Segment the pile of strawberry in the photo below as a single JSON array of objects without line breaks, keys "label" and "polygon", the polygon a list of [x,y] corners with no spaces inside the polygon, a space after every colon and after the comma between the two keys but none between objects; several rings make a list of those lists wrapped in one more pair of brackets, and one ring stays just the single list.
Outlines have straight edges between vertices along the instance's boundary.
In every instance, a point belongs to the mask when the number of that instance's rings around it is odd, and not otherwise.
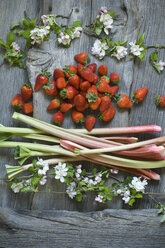
[{"label": "pile of strawberry", "polygon": [[[111,73],[109,78],[107,75],[108,71],[107,65],[103,65],[99,66],[98,71],[99,77],[95,72],[97,67],[96,63],[91,64],[87,65],[88,55],[85,53],[81,53],[73,56],[77,63],[77,67],[73,66],[74,65],[64,66],[63,70],[56,68],[53,74],[54,80],[49,80],[51,74],[46,71],[41,72],[36,79],[34,90],[37,91],[42,87],[47,95],[56,97],[50,102],[47,108],[47,111],[58,110],[52,117],[53,121],[56,125],[61,125],[64,120],[64,113],[65,113],[72,109],[72,117],[73,121],[77,124],[85,122],[85,126],[88,131],[92,130],[95,124],[96,120],[94,111],[99,110],[99,118],[106,122],[112,120],[115,115],[116,111],[114,107],[111,102],[113,98],[116,101],[119,108],[125,108],[129,109],[133,106],[133,102],[136,103],[143,101],[148,91],[148,88],[141,88],[135,91],[134,95],[131,101],[128,96],[124,94],[117,94],[119,88],[118,84],[119,84],[120,79],[119,75],[115,73]],[[23,107],[23,102],[17,102],[17,105],[12,99],[12,106],[20,107],[23,108],[23,112],[26,114],[31,114],[25,109],[26,103]],[[84,116],[84,110],[90,109],[92,114]],[[23,94],[22,95],[24,102],[25,100]]]}]

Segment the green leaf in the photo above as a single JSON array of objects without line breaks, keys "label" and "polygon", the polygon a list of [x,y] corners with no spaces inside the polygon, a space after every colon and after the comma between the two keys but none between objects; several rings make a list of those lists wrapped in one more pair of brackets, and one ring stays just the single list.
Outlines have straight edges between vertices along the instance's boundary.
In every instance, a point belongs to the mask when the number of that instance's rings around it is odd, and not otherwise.
[{"label": "green leaf", "polygon": [[129,55],[130,59],[133,59],[135,56],[132,54]]},{"label": "green leaf", "polygon": [[135,199],[131,199],[128,203],[131,207],[135,201]]},{"label": "green leaf", "polygon": [[36,186],[38,183],[40,179],[39,177],[35,177],[31,178],[31,184],[34,186]]},{"label": "green leaf", "polygon": [[30,25],[29,25],[32,29],[34,27],[37,20],[37,18],[35,18],[30,21]]},{"label": "green leaf", "polygon": [[156,70],[159,74],[161,73],[160,68],[157,64],[156,62],[152,62],[152,65]]},{"label": "green leaf", "polygon": [[112,196],[111,195],[107,195],[107,200],[112,200]]},{"label": "green leaf", "polygon": [[28,186],[26,186],[22,188],[21,191],[22,192],[30,192],[31,190],[32,189]]},{"label": "green leaf", "polygon": [[111,47],[111,43],[110,39],[106,39],[106,41],[109,47]]},{"label": "green leaf", "polygon": [[137,198],[142,198],[143,197],[142,194],[137,193],[135,196]]},{"label": "green leaf", "polygon": [[138,54],[138,58],[142,61],[146,58],[145,57],[143,53],[142,52],[139,56]]},{"label": "green leaf", "polygon": [[25,27],[29,28],[30,24],[30,20],[22,18],[22,23]]},{"label": "green leaf", "polygon": [[8,35],[8,40],[7,44],[10,45],[11,45],[11,43],[15,41],[15,35],[11,30]]},{"label": "green leaf", "polygon": [[98,35],[99,36],[101,34],[102,30],[102,26],[98,26],[100,27],[95,27],[94,30],[97,36]]},{"label": "green leaf", "polygon": [[113,19],[115,15],[115,12],[113,11],[108,12],[110,11],[107,12]]},{"label": "green leaf", "polygon": [[109,194],[110,192],[110,188],[111,187],[107,186],[105,188],[105,194]]},{"label": "green leaf", "polygon": [[82,26],[82,22],[80,21],[74,21],[72,25],[73,28],[80,27]]},{"label": "green leaf", "polygon": [[165,214],[164,214],[160,222],[162,223],[165,222]]},{"label": "green leaf", "polygon": [[162,214],[164,211],[165,210],[161,207],[158,212],[158,214]]},{"label": "green leaf", "polygon": [[82,194],[80,193],[78,193],[76,197],[76,199],[79,203],[82,199]]},{"label": "green leaf", "polygon": [[55,33],[58,34],[60,33],[62,28],[60,26],[56,25],[55,28]]},{"label": "green leaf", "polygon": [[136,43],[138,45],[142,45],[143,43],[144,38],[145,34],[146,33],[142,33],[139,39]]},{"label": "green leaf", "polygon": [[20,24],[18,23],[14,24],[13,23],[10,27],[10,30],[14,30],[16,28],[20,26]]},{"label": "green leaf", "polygon": [[6,46],[5,42],[3,41],[4,40],[0,38],[0,42],[5,46]]},{"label": "green leaf", "polygon": [[151,61],[155,61],[156,62],[157,61],[159,57],[157,52],[155,52],[150,55]]},{"label": "green leaf", "polygon": [[92,174],[94,174],[94,176],[97,172],[97,168],[95,168],[92,170]]}]

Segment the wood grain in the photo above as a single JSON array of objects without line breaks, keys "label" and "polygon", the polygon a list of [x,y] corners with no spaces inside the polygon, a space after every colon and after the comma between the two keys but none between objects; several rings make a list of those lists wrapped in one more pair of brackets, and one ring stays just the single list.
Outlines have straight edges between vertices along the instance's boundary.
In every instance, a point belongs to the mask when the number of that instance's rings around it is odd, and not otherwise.
[{"label": "wood grain", "polygon": [[88,247],[93,248],[114,248],[118,247],[127,248],[137,247],[156,248],[164,248],[165,244],[165,238],[164,234],[165,230],[165,225],[159,225],[160,217],[157,217],[156,210],[134,210],[130,211],[126,210],[113,210],[107,209],[103,211],[81,213],[70,211],[30,211],[26,210],[22,211],[0,208],[0,247],[3,248],[7,247],[10,248],[16,247],[18,248],[27,247],[43,248],[47,247],[86,248]]}]

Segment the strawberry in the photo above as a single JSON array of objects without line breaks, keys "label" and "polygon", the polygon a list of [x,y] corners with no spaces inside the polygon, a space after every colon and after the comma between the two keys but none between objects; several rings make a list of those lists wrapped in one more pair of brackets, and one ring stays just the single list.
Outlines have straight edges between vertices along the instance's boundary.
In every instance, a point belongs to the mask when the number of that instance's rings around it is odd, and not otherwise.
[{"label": "strawberry", "polygon": [[64,113],[69,111],[73,106],[71,103],[62,102],[64,103],[61,104],[60,111]]},{"label": "strawberry", "polygon": [[80,111],[73,110],[72,113],[72,119],[76,124],[80,124],[84,122],[84,119],[83,121],[84,117],[83,113],[79,112]]},{"label": "strawberry", "polygon": [[96,110],[99,106],[101,102],[101,98],[99,96],[95,102],[89,102],[89,105],[92,110]]},{"label": "strawberry", "polygon": [[22,98],[20,94],[16,94],[18,95],[15,95],[11,101],[11,105],[14,109],[18,111],[22,109],[23,107],[23,102]]},{"label": "strawberry", "polygon": [[55,80],[56,80],[61,77],[63,77],[64,79],[65,75],[64,72],[61,70],[57,68],[56,70],[55,68],[53,75]]},{"label": "strawberry", "polygon": [[75,66],[71,65],[67,66],[65,65],[62,71],[64,72],[66,77],[68,78],[74,76],[76,73],[77,75],[77,68]]},{"label": "strawberry", "polygon": [[82,91],[80,91],[80,94],[86,98],[84,99],[88,99],[86,97],[87,93],[88,92]]},{"label": "strawberry", "polygon": [[86,68],[82,68],[81,71],[81,76],[83,79],[92,83],[93,82],[96,80],[95,75],[90,68],[84,67]]},{"label": "strawberry", "polygon": [[68,86],[60,91],[60,97],[64,99],[67,99],[65,98],[69,99],[73,99],[74,97],[78,92],[73,86],[68,85]]},{"label": "strawberry", "polygon": [[120,78],[118,74],[114,73],[111,73],[110,76],[110,82],[114,84],[118,84],[120,82]]},{"label": "strawberry", "polygon": [[48,96],[57,96],[58,94],[58,90],[56,86],[56,81],[52,80],[47,83],[49,84],[44,85],[43,88],[45,92]]},{"label": "strawberry", "polygon": [[86,67],[90,68],[94,73],[97,67],[97,64],[95,63],[91,64],[90,64]]},{"label": "strawberry", "polygon": [[159,95],[161,96],[156,97],[155,100],[156,105],[160,107],[165,107],[165,96]]},{"label": "strawberry", "polygon": [[123,94],[116,94],[114,98],[116,100],[118,107],[123,108],[131,108],[133,104],[127,95]]},{"label": "strawberry", "polygon": [[23,113],[28,115],[33,113],[33,105],[29,103],[25,103],[27,104],[24,104],[23,109]]},{"label": "strawberry", "polygon": [[49,78],[51,75],[51,73],[46,70],[42,71],[44,72],[39,73],[39,75],[37,76],[34,88],[35,91],[37,91],[46,84],[48,83],[49,79]]},{"label": "strawberry", "polygon": [[78,63],[77,66],[77,74],[81,76],[82,70],[84,67],[82,64]]},{"label": "strawberry", "polygon": [[52,110],[56,109],[60,107],[60,101],[59,100],[55,98],[56,99],[53,99],[50,103],[47,108],[48,112],[50,110]]},{"label": "strawberry", "polygon": [[86,97],[88,100],[88,102],[95,102],[96,101],[98,97],[98,93],[97,88],[95,85],[92,85],[88,90],[86,96]]},{"label": "strawberry", "polygon": [[67,86],[67,82],[66,81],[63,77],[59,77],[56,82],[57,86],[58,89],[62,89],[66,87]]},{"label": "strawberry", "polygon": [[62,113],[61,112],[57,112],[53,115],[52,119],[55,125],[61,125],[63,123],[64,119],[64,117]]},{"label": "strawberry", "polygon": [[83,107],[85,105],[86,101],[85,97],[80,94],[79,94],[75,96],[74,99],[74,103],[76,107]]},{"label": "strawberry", "polygon": [[68,83],[76,89],[78,90],[80,85],[80,79],[78,75],[76,73],[74,76],[70,77],[69,76]]},{"label": "strawberry", "polygon": [[93,128],[96,122],[96,118],[95,117],[90,115],[91,116],[87,116],[85,119],[85,126],[88,131],[91,131]]},{"label": "strawberry", "polygon": [[111,98],[105,95],[105,96],[102,97],[101,100],[100,108],[99,109],[102,114],[106,109],[108,109],[111,103]]},{"label": "strawberry", "polygon": [[94,73],[93,76],[94,78],[92,83],[96,84],[97,83],[99,78],[98,79],[98,75]]},{"label": "strawberry", "polygon": [[81,107],[76,106],[76,110],[80,112],[84,112],[88,107],[88,105],[87,100],[84,105]]},{"label": "strawberry", "polygon": [[104,65],[99,66],[98,71],[99,75],[103,76],[106,75],[107,75],[108,71],[108,70],[107,66],[103,64]]},{"label": "strawberry", "polygon": [[103,80],[107,82],[109,85],[110,81],[110,78],[109,77],[104,75],[105,76],[100,77],[100,81],[104,81]]},{"label": "strawberry", "polygon": [[103,80],[104,81],[99,81],[97,85],[97,88],[100,93],[109,93],[110,89],[109,83],[108,85],[107,82]]},{"label": "strawberry", "polygon": [[111,87],[110,88],[108,92],[111,96],[111,97],[115,97],[114,96],[118,91],[119,87],[120,86],[116,85]]},{"label": "strawberry", "polygon": [[25,85],[22,85],[21,90],[21,94],[24,102],[26,102],[30,100],[33,94],[33,90],[31,86],[32,85],[27,84],[23,84]]},{"label": "strawberry", "polygon": [[92,85],[88,82],[90,81],[83,81],[80,85],[80,90],[85,91],[86,92],[91,86]]},{"label": "strawberry", "polygon": [[116,111],[113,105],[111,103],[108,109],[107,109],[102,113],[101,114],[99,118],[99,119],[104,121],[107,122],[113,119],[115,115]]},{"label": "strawberry", "polygon": [[77,62],[78,63],[83,64],[81,65],[85,65],[86,64],[88,59],[88,55],[87,54],[83,52],[83,53],[78,54],[74,56],[74,58]]},{"label": "strawberry", "polygon": [[133,96],[133,103],[138,103],[143,101],[148,91],[148,88],[140,88],[136,90]]}]

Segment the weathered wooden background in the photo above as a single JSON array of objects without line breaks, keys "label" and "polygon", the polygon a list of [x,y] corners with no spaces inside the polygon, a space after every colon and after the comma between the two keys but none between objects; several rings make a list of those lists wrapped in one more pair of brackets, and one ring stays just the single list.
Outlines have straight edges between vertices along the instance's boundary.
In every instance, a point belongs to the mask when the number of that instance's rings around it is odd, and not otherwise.
[{"label": "weathered wooden background", "polygon": [[[53,191],[64,191],[64,187],[56,184],[54,179],[50,178],[48,184],[42,193],[13,194],[5,181],[0,179],[0,247],[62,247],[72,247],[165,247],[165,225],[160,226],[156,211],[152,210],[155,204],[147,198],[137,202],[134,208],[141,210],[122,210],[125,206],[120,199],[114,200],[104,205],[95,203],[93,194],[87,195],[81,204],[71,200],[64,194],[54,194]],[[115,0],[101,0],[33,0],[0,0],[0,37],[6,40],[10,25],[19,22],[25,9],[31,18],[37,17],[43,14],[59,14],[68,15],[73,8],[70,24],[73,20],[81,20],[83,25],[91,23],[101,6],[105,6],[116,12],[113,31],[115,32],[114,39],[134,41],[141,33],[145,32],[145,43],[148,45],[164,43],[165,33],[165,20],[164,16],[165,8],[165,0]],[[113,71],[119,74],[121,78],[120,91],[130,95],[139,87],[149,87],[149,92],[144,103],[134,107],[129,111],[119,111],[112,122],[104,125],[98,121],[96,126],[120,126],[154,124],[162,125],[164,134],[165,128],[164,120],[165,111],[157,109],[154,103],[154,97],[165,92],[164,79],[164,72],[159,76],[149,64],[149,56],[151,49],[146,54],[146,60],[141,63],[137,61],[130,61],[128,57],[120,63],[106,56],[104,63],[109,67],[109,73]],[[15,94],[20,92],[20,88],[23,83],[31,81],[34,86],[34,76],[31,72],[32,66],[31,56],[29,52],[28,67],[28,72],[15,67],[10,69],[6,64],[0,68],[1,87],[0,103],[1,123],[6,126],[23,125],[11,119],[13,111],[10,107],[10,101]],[[41,67],[51,64],[48,60],[45,64],[46,51],[53,55],[53,63],[61,69],[65,64],[74,64],[74,54],[84,51],[90,54],[91,60],[99,65],[103,63],[95,59],[90,53],[91,47],[95,39],[83,34],[80,39],[74,41],[69,49],[57,48],[55,39],[51,34],[51,39],[43,44],[38,52],[39,58],[44,61]],[[51,115],[45,111],[47,105],[50,100],[41,92],[37,92],[34,96],[33,101],[35,107],[34,116],[46,121],[51,121]],[[5,176],[5,164],[15,164],[11,151],[1,148],[0,155],[1,159],[0,168],[0,175],[1,179]],[[165,169],[157,170],[161,175],[161,182],[150,182],[147,191],[154,192],[164,192],[165,184]],[[75,127],[68,117],[63,126],[67,128]],[[25,42],[20,38],[21,49],[25,49]],[[161,59],[165,58],[165,53],[163,49],[160,54]],[[127,175],[121,172],[118,177],[123,178]],[[139,138],[154,137],[148,134]],[[41,68],[36,66],[36,72]],[[52,187],[48,193],[48,186]],[[44,53],[41,59],[41,51]],[[67,23],[63,18],[62,22]]]}]

